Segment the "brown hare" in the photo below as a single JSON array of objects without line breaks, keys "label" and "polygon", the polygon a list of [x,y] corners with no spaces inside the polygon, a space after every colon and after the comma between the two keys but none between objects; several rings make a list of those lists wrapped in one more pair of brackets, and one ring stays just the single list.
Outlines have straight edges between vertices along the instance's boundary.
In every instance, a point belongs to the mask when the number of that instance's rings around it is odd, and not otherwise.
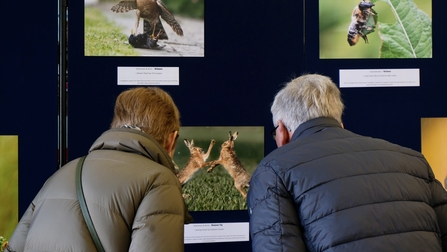
[{"label": "brown hare", "polygon": [[206,166],[211,165],[207,172],[211,172],[215,166],[221,164],[228,172],[233,179],[235,188],[239,191],[244,198],[246,198],[247,194],[244,189],[246,186],[248,189],[251,175],[247,172],[237,156],[234,150],[234,142],[238,135],[238,131],[231,135],[231,130],[229,133],[229,139],[222,144],[219,158],[216,160],[208,162],[204,165]]},{"label": "brown hare", "polygon": [[211,140],[210,144],[206,153],[204,152],[203,152],[202,148],[194,146],[194,140],[189,141],[185,139],[184,142],[185,144],[188,148],[190,152],[190,158],[187,163],[185,167],[177,174],[177,177],[182,185],[184,185],[187,181],[191,179],[196,172],[200,169],[206,166],[207,166],[205,162],[207,158],[208,158],[212,148],[215,144],[215,140]]}]

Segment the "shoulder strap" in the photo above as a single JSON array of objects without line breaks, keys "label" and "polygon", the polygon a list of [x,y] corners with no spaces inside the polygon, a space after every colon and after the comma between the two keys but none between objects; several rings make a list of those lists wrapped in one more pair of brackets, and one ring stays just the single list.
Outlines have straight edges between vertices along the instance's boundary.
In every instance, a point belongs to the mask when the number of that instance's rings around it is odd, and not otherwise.
[{"label": "shoulder strap", "polygon": [[76,176],[76,190],[81,210],[87,226],[91,236],[94,242],[96,247],[99,252],[103,252],[105,250],[104,249],[99,238],[97,234],[93,223],[90,216],[85,200],[82,186],[82,182],[81,180],[83,164],[86,157],[87,156],[83,156],[79,161],[77,165]]}]

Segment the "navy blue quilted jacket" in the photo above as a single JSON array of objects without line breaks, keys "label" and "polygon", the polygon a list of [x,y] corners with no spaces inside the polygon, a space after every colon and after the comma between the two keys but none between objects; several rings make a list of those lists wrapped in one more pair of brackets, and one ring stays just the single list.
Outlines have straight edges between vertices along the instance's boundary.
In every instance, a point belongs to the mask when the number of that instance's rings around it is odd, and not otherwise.
[{"label": "navy blue quilted jacket", "polygon": [[250,233],[254,251],[309,251],[342,252],[357,251],[365,252],[402,251],[406,252],[421,251],[447,251],[447,192],[435,178],[432,170],[423,156],[418,152],[378,139],[361,136],[341,128],[337,121],[329,118],[317,118],[302,124],[294,133],[291,142],[277,149],[264,158],[252,176],[247,200],[250,217]]}]

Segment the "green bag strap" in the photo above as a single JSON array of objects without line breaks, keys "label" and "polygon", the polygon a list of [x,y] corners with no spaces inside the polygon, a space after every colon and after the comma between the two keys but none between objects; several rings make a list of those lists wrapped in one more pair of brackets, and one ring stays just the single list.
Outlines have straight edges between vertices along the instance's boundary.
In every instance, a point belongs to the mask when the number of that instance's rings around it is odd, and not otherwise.
[{"label": "green bag strap", "polygon": [[104,252],[104,249],[95,229],[94,225],[92,221],[85,201],[82,185],[82,181],[81,180],[83,164],[86,157],[87,156],[82,156],[84,157],[81,157],[77,165],[76,176],[76,190],[81,210],[87,226],[91,236],[98,251],[100,252]]}]

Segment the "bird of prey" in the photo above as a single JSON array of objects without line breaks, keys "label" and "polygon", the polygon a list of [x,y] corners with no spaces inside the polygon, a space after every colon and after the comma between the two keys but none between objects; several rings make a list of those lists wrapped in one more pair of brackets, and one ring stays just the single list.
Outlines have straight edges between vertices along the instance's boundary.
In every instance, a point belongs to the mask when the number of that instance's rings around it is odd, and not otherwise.
[{"label": "bird of prey", "polygon": [[174,17],[169,11],[164,3],[160,0],[122,0],[116,5],[111,8],[112,11],[119,13],[127,12],[131,10],[136,10],[136,21],[135,26],[134,35],[136,35],[138,30],[140,18],[144,18],[144,33],[149,34],[152,38],[163,39],[169,39],[165,31],[161,22],[160,17],[169,24],[175,33],[180,36],[183,36],[183,31],[181,27]]}]

